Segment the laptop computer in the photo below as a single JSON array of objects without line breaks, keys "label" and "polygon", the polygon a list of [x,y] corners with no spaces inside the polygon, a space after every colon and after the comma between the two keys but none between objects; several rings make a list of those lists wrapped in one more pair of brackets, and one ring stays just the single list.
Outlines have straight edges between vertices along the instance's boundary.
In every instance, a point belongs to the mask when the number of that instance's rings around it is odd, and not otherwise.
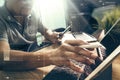
[{"label": "laptop computer", "polygon": [[107,56],[101,64],[94,69],[91,73],[92,74],[88,74],[90,75],[86,77],[85,80],[92,80],[96,79],[96,77],[100,75],[112,62],[119,54],[120,52],[120,43],[118,37],[117,33],[116,35],[115,33],[114,36],[110,34],[112,33],[113,35],[112,31],[118,23],[119,25],[120,23],[120,17],[113,25],[106,33],[104,37],[100,42],[100,43],[106,47],[106,56]]}]

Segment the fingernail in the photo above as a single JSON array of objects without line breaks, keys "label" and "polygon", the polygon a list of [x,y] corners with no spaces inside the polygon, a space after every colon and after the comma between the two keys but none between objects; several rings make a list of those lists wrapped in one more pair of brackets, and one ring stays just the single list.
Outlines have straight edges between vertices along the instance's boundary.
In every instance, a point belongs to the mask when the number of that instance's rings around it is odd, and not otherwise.
[{"label": "fingernail", "polygon": [[91,57],[92,59],[96,59],[98,56],[93,54],[93,56],[91,53]]},{"label": "fingernail", "polygon": [[84,73],[84,70],[83,69],[79,69],[80,74],[81,73]]}]

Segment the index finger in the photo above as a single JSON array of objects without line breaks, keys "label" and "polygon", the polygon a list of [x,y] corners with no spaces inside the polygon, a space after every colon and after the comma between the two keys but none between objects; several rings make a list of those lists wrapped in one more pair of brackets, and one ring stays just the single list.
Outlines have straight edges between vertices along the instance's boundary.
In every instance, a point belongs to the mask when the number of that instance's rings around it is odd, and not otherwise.
[{"label": "index finger", "polygon": [[64,44],[65,43],[72,45],[80,45],[87,44],[89,43],[82,40],[65,40]]}]

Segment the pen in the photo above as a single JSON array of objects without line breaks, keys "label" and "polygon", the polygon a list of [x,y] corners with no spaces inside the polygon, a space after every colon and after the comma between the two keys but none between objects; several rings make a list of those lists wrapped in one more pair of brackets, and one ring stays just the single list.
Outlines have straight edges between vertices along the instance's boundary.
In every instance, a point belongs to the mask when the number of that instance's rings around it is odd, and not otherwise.
[{"label": "pen", "polygon": [[71,26],[71,25],[67,27],[63,32],[58,35],[58,38],[61,38],[69,29],[70,31]]}]

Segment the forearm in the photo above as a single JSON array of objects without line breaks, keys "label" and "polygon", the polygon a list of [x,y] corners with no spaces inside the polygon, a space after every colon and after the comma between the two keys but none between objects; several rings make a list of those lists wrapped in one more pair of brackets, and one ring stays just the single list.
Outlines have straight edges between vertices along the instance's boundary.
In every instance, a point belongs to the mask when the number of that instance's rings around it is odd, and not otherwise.
[{"label": "forearm", "polygon": [[42,51],[36,52],[27,52],[14,50],[10,50],[10,54],[9,52],[10,56],[9,55],[10,59],[9,61],[3,61],[3,65],[2,63],[3,69],[12,70],[20,70],[35,69],[36,68],[45,66],[50,65],[50,61],[48,55],[47,56],[47,52]]}]

